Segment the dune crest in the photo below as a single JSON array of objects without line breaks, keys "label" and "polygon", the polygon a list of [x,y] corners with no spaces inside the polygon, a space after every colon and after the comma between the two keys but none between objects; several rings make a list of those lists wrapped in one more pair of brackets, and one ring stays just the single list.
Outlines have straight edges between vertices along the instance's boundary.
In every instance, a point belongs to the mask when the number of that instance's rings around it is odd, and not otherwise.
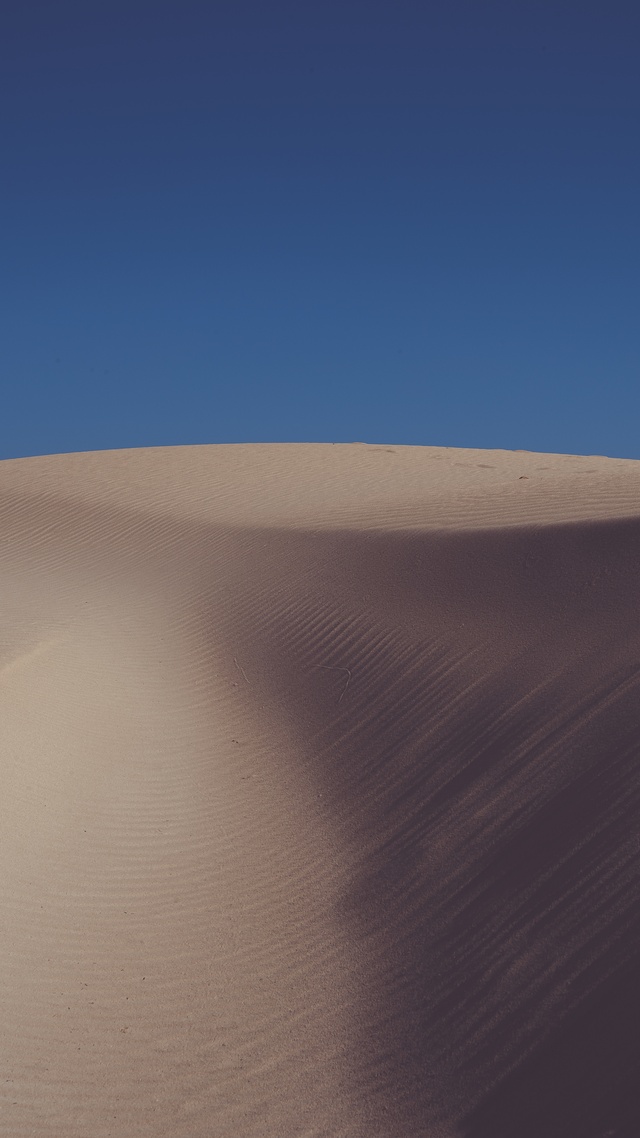
[{"label": "dune crest", "polygon": [[354,445],[211,446],[51,456],[0,462],[2,623],[0,629],[2,902],[0,1134],[79,1138],[218,1138],[636,1138],[640,1131],[640,611],[640,462],[587,456]]}]

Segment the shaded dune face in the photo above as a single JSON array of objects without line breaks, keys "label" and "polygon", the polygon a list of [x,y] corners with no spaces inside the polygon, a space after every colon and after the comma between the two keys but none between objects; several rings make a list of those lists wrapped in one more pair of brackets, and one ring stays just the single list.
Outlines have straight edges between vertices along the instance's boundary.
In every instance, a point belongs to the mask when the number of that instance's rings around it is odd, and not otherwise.
[{"label": "shaded dune face", "polygon": [[[44,1135],[225,1135],[324,1138],[636,1138],[640,1131],[640,704],[640,523],[637,519],[468,530],[334,530],[223,525],[15,492],[3,501],[3,572],[6,624],[3,696],[21,817],[9,863],[13,921],[3,1055],[12,1065],[19,1122],[4,1132]],[[68,996],[78,981],[87,1001]]]},{"label": "shaded dune face", "polygon": [[[260,608],[270,616],[243,651],[256,675],[261,668],[277,705],[297,723],[300,759],[315,784],[349,878],[338,912],[359,963],[358,1042],[353,1054],[352,1085],[387,1118],[388,1134],[458,1133],[468,1138],[543,1138],[628,1138],[640,1132],[640,926],[638,861],[640,854],[640,640],[637,602],[640,528],[635,521],[457,534],[272,536],[271,596]],[[306,590],[312,565],[314,591]]]}]

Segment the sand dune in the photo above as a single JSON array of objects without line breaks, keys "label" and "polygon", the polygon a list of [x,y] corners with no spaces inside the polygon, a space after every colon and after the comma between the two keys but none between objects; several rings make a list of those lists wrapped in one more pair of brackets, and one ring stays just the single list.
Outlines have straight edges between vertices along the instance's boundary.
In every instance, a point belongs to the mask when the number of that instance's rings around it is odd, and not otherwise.
[{"label": "sand dune", "polygon": [[248,445],[105,452],[6,461],[0,464],[0,558],[1,888],[0,1134],[69,1138],[638,1138],[640,1131],[640,462],[588,457],[428,448]]}]

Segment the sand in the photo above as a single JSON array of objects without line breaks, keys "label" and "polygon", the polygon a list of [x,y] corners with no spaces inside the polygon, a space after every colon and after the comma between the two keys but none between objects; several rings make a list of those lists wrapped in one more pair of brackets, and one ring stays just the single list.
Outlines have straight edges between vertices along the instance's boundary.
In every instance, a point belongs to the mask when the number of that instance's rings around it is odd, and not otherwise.
[{"label": "sand", "polygon": [[2,908],[0,990],[0,1134],[62,1138],[638,1138],[640,1127],[640,462],[592,457],[353,444],[183,447],[50,456],[0,462],[0,839]]}]

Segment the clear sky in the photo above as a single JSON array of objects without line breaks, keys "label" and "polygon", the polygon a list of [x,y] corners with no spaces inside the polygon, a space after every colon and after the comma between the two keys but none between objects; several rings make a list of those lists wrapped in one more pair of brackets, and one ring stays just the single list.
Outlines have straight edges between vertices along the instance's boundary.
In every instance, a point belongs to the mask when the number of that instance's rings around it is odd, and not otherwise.
[{"label": "clear sky", "polygon": [[640,458],[640,2],[634,0],[163,0],[18,0],[0,5],[1,252],[0,457],[133,446],[242,441],[359,441],[596,453]]}]

